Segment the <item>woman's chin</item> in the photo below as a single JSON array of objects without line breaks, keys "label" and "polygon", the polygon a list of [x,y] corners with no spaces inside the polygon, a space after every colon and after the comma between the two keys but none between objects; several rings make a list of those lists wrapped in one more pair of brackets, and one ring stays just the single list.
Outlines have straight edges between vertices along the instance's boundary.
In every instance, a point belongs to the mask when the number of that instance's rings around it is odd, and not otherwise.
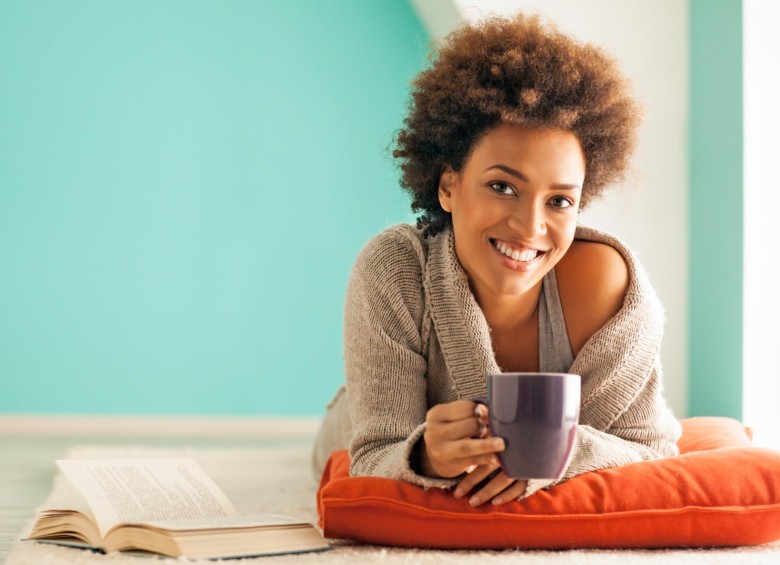
[{"label": "woman's chin", "polygon": [[536,287],[539,281],[538,281],[537,277],[528,277],[527,280],[520,281],[516,280],[512,281],[497,281],[493,284],[488,286],[495,295],[512,296],[520,296],[527,293]]}]

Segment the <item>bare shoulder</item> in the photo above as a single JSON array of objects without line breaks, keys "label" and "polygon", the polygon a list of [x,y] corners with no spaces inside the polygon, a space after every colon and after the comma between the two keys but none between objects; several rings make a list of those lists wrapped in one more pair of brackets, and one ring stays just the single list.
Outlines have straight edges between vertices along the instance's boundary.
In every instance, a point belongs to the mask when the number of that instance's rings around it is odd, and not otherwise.
[{"label": "bare shoulder", "polygon": [[609,245],[596,242],[575,240],[566,254],[556,267],[559,292],[570,341],[574,354],[577,355],[586,342],[620,310],[624,301],[629,282],[628,267],[621,253]]}]

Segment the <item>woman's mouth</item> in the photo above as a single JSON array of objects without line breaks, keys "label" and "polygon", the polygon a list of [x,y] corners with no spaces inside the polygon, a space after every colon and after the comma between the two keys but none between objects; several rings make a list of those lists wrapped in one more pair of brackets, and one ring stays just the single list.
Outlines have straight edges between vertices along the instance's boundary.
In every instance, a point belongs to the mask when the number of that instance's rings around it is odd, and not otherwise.
[{"label": "woman's mouth", "polygon": [[529,266],[546,253],[540,250],[523,247],[519,247],[513,246],[503,241],[495,239],[490,239],[490,242],[495,250],[502,256],[507,259],[510,264],[513,268],[524,267]]}]

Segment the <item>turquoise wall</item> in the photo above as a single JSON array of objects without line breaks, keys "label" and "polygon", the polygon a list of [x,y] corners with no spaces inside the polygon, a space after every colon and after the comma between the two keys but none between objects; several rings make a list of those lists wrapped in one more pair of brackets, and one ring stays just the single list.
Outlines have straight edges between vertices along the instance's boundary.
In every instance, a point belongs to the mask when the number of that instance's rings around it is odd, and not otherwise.
[{"label": "turquoise wall", "polygon": [[743,274],[742,75],[742,0],[690,0],[691,42],[690,238],[689,416],[713,415],[742,418],[742,278]]},{"label": "turquoise wall", "polygon": [[342,303],[350,265],[365,240],[388,224],[412,220],[387,148],[401,122],[410,80],[424,65],[428,38],[407,2],[139,0],[130,2],[29,0],[0,3],[0,396],[0,413],[135,413],[318,414],[342,379]]}]

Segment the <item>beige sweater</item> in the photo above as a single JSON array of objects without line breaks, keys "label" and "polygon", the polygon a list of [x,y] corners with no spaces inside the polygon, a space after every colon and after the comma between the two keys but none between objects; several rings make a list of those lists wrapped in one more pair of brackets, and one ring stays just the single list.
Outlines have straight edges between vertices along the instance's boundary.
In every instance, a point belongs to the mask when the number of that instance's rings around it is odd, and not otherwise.
[{"label": "beige sweater", "polygon": [[[368,242],[358,256],[348,284],[344,335],[346,382],[330,405],[314,449],[314,472],[319,475],[330,451],[350,447],[351,475],[388,477],[407,481],[426,487],[451,487],[457,480],[419,476],[410,465],[411,450],[423,434],[427,409],[436,404],[485,396],[487,374],[502,372],[494,357],[489,326],[469,287],[467,277],[456,256],[451,228],[426,241],[412,225],[399,225],[386,230]],[[632,253],[616,239],[597,230],[579,226],[574,237],[609,244],[622,254],[629,268],[629,285],[622,309],[583,346],[569,372],[582,375],[581,409],[575,444],[565,470],[558,480],[530,480],[525,495],[585,472],[678,454],[680,427],[663,397],[659,352],[664,322],[663,310],[645,274]]]}]

